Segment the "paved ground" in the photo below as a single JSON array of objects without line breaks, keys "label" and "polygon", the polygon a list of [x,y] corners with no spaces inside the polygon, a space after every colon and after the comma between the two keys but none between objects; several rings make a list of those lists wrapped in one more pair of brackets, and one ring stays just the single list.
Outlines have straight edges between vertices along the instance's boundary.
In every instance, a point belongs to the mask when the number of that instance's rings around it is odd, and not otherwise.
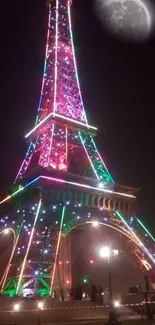
[{"label": "paved ground", "polygon": [[[107,321],[109,309],[101,305],[85,302],[55,303],[55,305],[50,303],[49,304],[45,303],[44,310],[40,310],[40,311],[36,309],[36,300],[34,303],[34,306],[32,302],[27,302],[27,304],[24,302],[20,304],[20,309],[17,313],[13,311],[13,307],[15,302],[17,303],[17,301],[9,301],[9,310],[4,308],[4,306],[0,305],[0,324],[6,325],[10,324],[23,325],[53,325],[57,324],[62,325],[75,325],[79,324],[84,325],[91,325],[103,324]],[[122,325],[143,325],[155,325],[155,321],[147,323],[145,320],[141,321],[141,315],[132,308],[122,306],[117,308],[117,312],[122,322]]]}]

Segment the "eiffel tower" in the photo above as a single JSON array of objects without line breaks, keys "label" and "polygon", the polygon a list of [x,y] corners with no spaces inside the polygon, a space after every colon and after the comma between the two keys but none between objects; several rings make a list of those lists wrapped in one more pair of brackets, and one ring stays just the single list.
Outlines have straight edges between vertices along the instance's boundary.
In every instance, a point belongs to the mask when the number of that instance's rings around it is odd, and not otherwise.
[{"label": "eiffel tower", "polygon": [[150,270],[155,263],[155,260],[150,250],[155,239],[136,215],[136,199],[137,189],[116,184],[109,172],[97,148],[95,140],[97,128],[89,124],[82,99],[79,82],[74,48],[71,21],[71,0],[57,0],[48,2],[48,17],[47,38],[43,78],[38,110],[35,124],[25,137],[28,144],[28,149],[10,192],[0,203],[0,218],[1,235],[10,233],[13,237],[13,243],[7,264],[4,268],[0,283],[1,294],[11,296],[52,296],[60,283],[63,289],[71,288],[71,272],[67,271],[68,280],[62,280],[66,277],[59,270],[59,255],[63,246],[64,240],[71,230],[81,224],[90,224],[99,223],[107,227],[112,227],[125,238],[126,247],[132,254],[133,259],[137,261],[142,270]]}]

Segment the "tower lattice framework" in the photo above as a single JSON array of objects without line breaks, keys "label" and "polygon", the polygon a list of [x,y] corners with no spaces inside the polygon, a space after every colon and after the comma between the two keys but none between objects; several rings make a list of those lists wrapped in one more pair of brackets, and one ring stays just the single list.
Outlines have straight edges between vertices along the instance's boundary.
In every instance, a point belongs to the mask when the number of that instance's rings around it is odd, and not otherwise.
[{"label": "tower lattice framework", "polygon": [[83,223],[91,225],[95,222],[111,227],[120,233],[126,240],[126,246],[139,263],[142,268],[149,270],[155,263],[154,258],[150,250],[155,239],[135,215],[136,203],[136,189],[129,187],[115,184],[97,148],[95,141],[96,127],[89,125],[84,108],[80,89],[75,56],[71,23],[71,1],[63,0],[57,0],[48,2],[48,25],[46,51],[42,87],[37,116],[34,127],[26,136],[28,143],[28,149],[24,160],[19,170],[10,194],[0,202],[1,206],[1,233],[11,233],[13,237],[13,244],[0,281],[1,293],[11,296],[17,295],[28,296],[40,295],[44,296],[53,295],[58,288],[71,288],[71,275],[68,270],[63,276],[60,270],[59,255],[63,244],[63,240],[72,229]]}]

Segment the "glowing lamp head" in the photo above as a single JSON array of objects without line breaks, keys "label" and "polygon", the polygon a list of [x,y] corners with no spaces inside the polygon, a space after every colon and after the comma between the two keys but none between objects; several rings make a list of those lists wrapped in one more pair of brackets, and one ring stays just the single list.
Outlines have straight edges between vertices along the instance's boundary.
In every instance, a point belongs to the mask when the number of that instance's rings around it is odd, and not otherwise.
[{"label": "glowing lamp head", "polygon": [[69,284],[71,282],[68,280],[66,280],[66,284]]},{"label": "glowing lamp head", "polygon": [[119,306],[120,308],[120,302],[118,301],[114,301],[114,307],[118,308]]},{"label": "glowing lamp head", "polygon": [[20,304],[16,303],[15,305],[14,303],[13,310],[15,311],[19,311],[20,309]]},{"label": "glowing lamp head", "polygon": [[100,250],[100,255],[102,258],[106,258],[110,256],[110,251],[109,247],[102,247]]},{"label": "glowing lamp head", "polygon": [[93,221],[92,223],[93,227],[97,228],[99,226],[99,222],[97,221]]},{"label": "glowing lamp head", "polygon": [[90,264],[93,264],[95,262],[92,260],[90,260]]},{"label": "glowing lamp head", "polygon": [[39,310],[40,309],[43,309],[44,305],[44,303],[42,302],[38,302],[37,306]]}]

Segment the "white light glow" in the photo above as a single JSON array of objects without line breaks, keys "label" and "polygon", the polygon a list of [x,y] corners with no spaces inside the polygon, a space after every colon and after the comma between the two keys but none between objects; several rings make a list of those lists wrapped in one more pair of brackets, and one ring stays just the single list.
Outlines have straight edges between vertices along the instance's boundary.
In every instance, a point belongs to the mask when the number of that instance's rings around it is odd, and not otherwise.
[{"label": "white light glow", "polygon": [[15,311],[19,311],[20,309],[20,304],[15,304],[13,307],[14,312]]},{"label": "white light glow", "polygon": [[44,305],[44,303],[42,302],[38,302],[37,306],[39,309],[43,309]]},{"label": "white light glow", "polygon": [[97,221],[93,221],[92,223],[93,227],[97,227],[96,228],[99,226],[99,222]]},{"label": "white light glow", "polygon": [[109,247],[105,246],[106,247],[102,247],[100,250],[100,256],[103,258],[109,257],[110,255],[110,251]]},{"label": "white light glow", "polygon": [[25,138],[27,138],[32,134],[45,122],[51,117],[58,117],[64,120],[66,120],[75,124],[83,126],[89,129],[97,130],[97,128],[95,127],[82,122],[80,122],[76,120],[72,119],[62,115],[55,113],[51,112],[53,113],[51,113],[47,116],[46,117],[46,118],[36,125],[30,132],[26,134]]},{"label": "white light glow", "polygon": [[119,252],[116,248],[114,251],[113,249],[113,252],[114,256],[118,256]]},{"label": "white light glow", "polygon": [[103,187],[104,189],[104,183],[100,182],[98,185],[98,188],[102,189]]},{"label": "white light glow", "polygon": [[9,229],[5,229],[3,232],[5,233],[3,234],[8,234],[9,233]]},{"label": "white light glow", "polygon": [[118,307],[116,308],[120,307],[120,302],[118,301],[114,301],[114,307]]}]

